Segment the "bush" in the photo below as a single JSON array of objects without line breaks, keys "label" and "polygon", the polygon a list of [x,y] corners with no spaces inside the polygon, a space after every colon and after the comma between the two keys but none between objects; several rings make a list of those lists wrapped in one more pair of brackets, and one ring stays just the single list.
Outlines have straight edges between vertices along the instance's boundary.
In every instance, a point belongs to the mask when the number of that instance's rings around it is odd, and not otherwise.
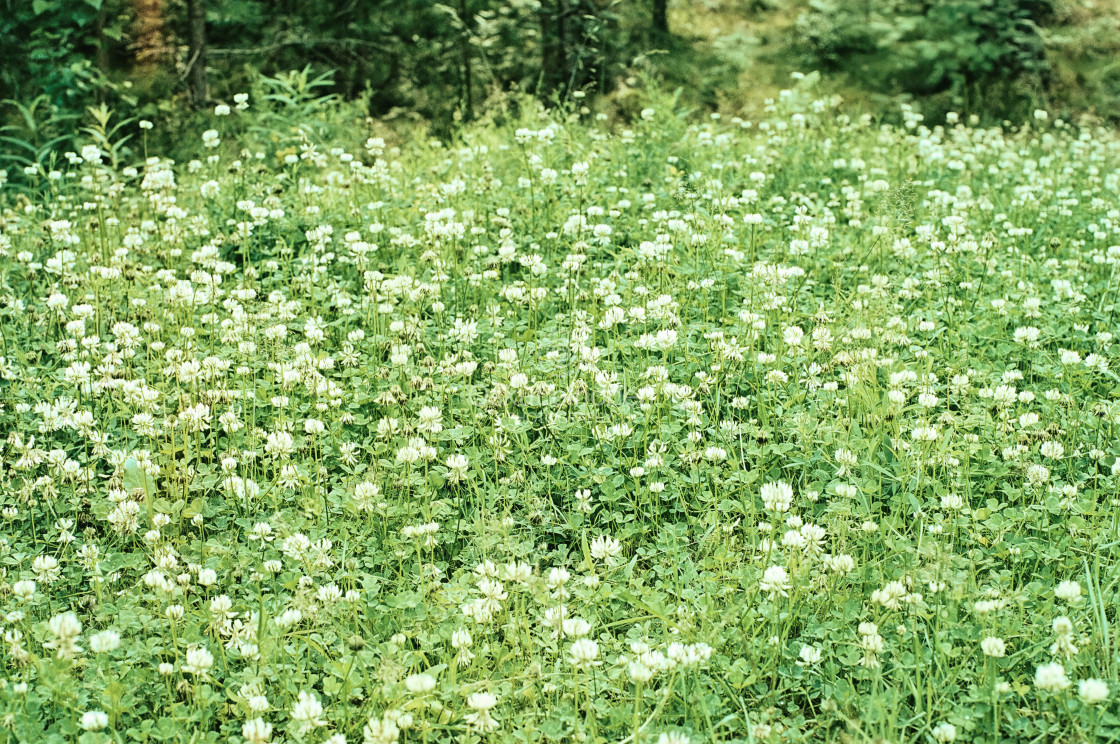
[{"label": "bush", "polygon": [[862,15],[854,12],[846,5],[828,0],[814,0],[811,4],[811,10],[800,15],[795,24],[795,39],[800,51],[808,57],[810,66],[825,70],[834,70],[842,68],[845,61],[855,55],[873,54],[877,51],[878,45],[871,28],[866,24]]},{"label": "bush", "polygon": [[809,65],[824,69],[840,70],[858,78],[863,86],[881,93],[941,96],[954,108],[1016,118],[1033,108],[1047,84],[1049,69],[1039,24],[1053,16],[1052,0],[933,0],[929,2],[897,2],[852,4],[817,0],[796,22],[797,44]]}]

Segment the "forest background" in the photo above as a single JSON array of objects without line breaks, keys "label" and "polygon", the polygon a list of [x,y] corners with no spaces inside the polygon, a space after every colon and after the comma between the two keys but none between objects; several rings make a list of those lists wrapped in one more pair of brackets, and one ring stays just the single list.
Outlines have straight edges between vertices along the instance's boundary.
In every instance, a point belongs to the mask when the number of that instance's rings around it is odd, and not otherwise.
[{"label": "forest background", "polygon": [[575,111],[627,120],[638,114],[640,89],[653,85],[676,94],[682,108],[749,118],[760,114],[796,72],[819,71],[823,90],[864,111],[889,118],[906,101],[935,123],[951,110],[991,121],[1022,120],[1041,107],[1056,115],[1120,121],[1120,2],[1113,0],[579,0],[321,0],[0,0],[0,167],[12,173],[55,156],[83,133],[91,107],[114,111],[117,141],[129,136],[144,118],[161,122],[144,140],[169,156],[201,117],[240,92],[254,92],[296,119],[331,104],[346,103],[345,127],[358,115],[382,135],[406,128],[412,137],[420,126],[442,137],[466,120],[507,115],[529,96]]}]

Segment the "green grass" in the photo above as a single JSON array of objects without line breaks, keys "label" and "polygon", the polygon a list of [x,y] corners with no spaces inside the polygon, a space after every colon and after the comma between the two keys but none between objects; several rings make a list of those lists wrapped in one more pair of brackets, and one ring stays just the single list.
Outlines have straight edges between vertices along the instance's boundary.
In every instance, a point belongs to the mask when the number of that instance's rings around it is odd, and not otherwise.
[{"label": "green grass", "polygon": [[909,109],[898,128],[846,116],[804,79],[753,120],[685,118],[654,94],[633,123],[609,130],[593,118],[521,106],[521,120],[468,128],[452,143],[417,138],[386,147],[336,103],[264,114],[262,101],[214,120],[192,163],[143,158],[140,143],[58,157],[59,171],[14,173],[0,196],[3,478],[0,487],[4,675],[0,684],[0,738],[18,742],[247,741],[771,742],[1100,741],[1120,736],[1117,712],[1118,381],[1114,363],[1120,229],[1120,138],[1040,117],[1009,129],[928,128]]}]

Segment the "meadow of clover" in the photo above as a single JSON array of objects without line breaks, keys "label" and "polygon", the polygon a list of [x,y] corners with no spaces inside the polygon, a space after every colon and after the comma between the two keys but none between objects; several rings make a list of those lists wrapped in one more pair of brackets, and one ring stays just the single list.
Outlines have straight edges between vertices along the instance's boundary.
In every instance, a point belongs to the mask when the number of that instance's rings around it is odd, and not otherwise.
[{"label": "meadow of clover", "polygon": [[146,151],[147,121],[125,149],[107,112],[96,111],[87,146],[10,177],[0,193],[0,429],[3,463],[0,485],[0,740],[18,742],[181,742],[379,744],[398,742],[1079,742],[1120,738],[1120,562],[1120,339],[1120,139],[1114,131],[1046,116],[987,128],[953,117],[935,126],[905,107],[891,124],[856,115],[796,84],[755,121],[686,115],[656,95],[631,123],[524,105],[518,115],[465,127],[453,140],[377,138],[358,123],[287,121],[246,95],[214,112],[186,161]]}]

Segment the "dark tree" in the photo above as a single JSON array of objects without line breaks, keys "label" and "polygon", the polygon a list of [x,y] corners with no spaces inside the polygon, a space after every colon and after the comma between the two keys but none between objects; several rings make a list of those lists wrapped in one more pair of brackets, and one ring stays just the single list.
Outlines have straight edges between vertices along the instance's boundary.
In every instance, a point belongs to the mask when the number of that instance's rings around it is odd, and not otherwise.
[{"label": "dark tree", "polygon": [[206,70],[207,54],[205,7],[205,0],[188,0],[188,55],[187,82],[192,104],[197,107],[205,106],[209,100],[209,94]]},{"label": "dark tree", "polygon": [[540,45],[541,53],[540,90],[541,95],[546,98],[556,93],[561,93],[566,79],[567,59],[567,48],[566,16],[568,12],[568,0],[542,0],[539,11],[540,25]]},{"label": "dark tree", "polygon": [[667,12],[668,0],[653,0],[652,27],[656,35],[669,35],[668,15]]},{"label": "dark tree", "polygon": [[463,89],[462,96],[463,100],[461,109],[463,118],[468,121],[473,119],[473,72],[471,46],[471,39],[472,17],[468,10],[467,0],[460,0],[459,12],[459,22],[461,26],[460,52]]}]

